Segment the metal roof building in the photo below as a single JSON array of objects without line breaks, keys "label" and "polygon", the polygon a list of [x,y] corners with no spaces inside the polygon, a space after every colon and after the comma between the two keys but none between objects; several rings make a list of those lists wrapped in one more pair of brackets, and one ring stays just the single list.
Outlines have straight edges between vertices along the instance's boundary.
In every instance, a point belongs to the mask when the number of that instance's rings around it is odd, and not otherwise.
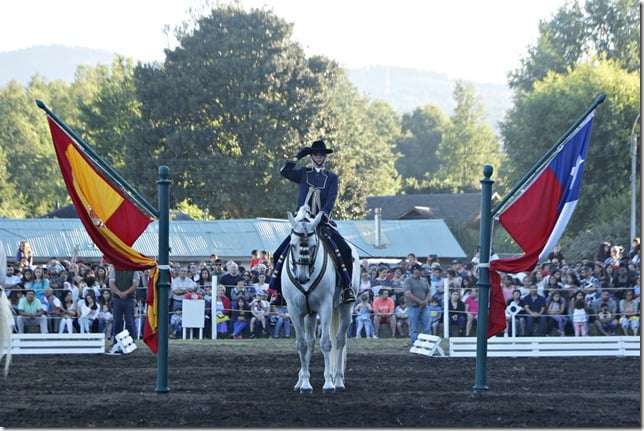
[{"label": "metal roof building", "polygon": [[[252,249],[273,251],[290,232],[290,225],[287,219],[239,219],[235,220],[200,221],[171,221],[169,235],[170,261],[198,261],[206,259],[213,253],[224,259],[249,260]],[[337,221],[339,231],[347,240],[355,245],[362,258],[405,258],[410,251],[420,257],[435,254],[443,258],[466,258],[465,253],[445,223],[442,219],[419,220],[380,220],[379,244],[376,244],[376,221]],[[68,259],[72,256],[75,245],[79,248],[79,259],[92,262],[101,260],[102,254],[88,235],[79,219],[40,219],[0,219],[0,242],[11,263],[16,253],[19,241],[25,239],[29,241],[34,252],[36,263],[45,263],[49,258]],[[158,222],[151,223],[134,245],[135,249],[148,256],[156,257],[158,253]]]}]

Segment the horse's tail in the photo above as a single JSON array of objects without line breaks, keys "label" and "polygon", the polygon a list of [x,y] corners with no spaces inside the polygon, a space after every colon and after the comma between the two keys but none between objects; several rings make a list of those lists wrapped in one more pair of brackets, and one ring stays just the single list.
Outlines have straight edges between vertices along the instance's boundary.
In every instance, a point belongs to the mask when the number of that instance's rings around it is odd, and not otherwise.
[{"label": "horse's tail", "polygon": [[5,294],[4,289],[0,288],[0,362],[6,353],[4,372],[4,376],[7,377],[11,360],[12,352],[12,332],[13,314],[7,298]]}]

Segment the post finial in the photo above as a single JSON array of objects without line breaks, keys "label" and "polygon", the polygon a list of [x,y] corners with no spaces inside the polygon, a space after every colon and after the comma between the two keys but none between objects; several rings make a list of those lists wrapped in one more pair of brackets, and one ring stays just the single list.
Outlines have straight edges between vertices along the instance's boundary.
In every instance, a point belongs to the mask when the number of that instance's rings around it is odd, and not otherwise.
[{"label": "post finial", "polygon": [[484,165],[483,170],[483,175],[488,179],[492,176],[493,172],[493,167],[490,165]]}]

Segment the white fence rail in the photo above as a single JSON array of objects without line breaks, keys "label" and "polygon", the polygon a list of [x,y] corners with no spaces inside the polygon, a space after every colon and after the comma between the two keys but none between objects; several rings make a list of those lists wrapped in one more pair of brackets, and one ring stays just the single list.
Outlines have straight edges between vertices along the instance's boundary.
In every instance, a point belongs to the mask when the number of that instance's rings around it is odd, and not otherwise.
[{"label": "white fence rail", "polygon": [[105,353],[105,337],[104,333],[90,333],[58,334],[49,333],[45,334],[35,333],[14,333],[12,336],[12,355],[29,354],[90,354]]},{"label": "white fence rail", "polygon": [[[487,357],[543,357],[566,356],[640,356],[640,336],[587,336],[585,337],[493,337],[487,340]],[[450,337],[449,342],[449,352],[451,357],[476,357],[477,337]]]}]

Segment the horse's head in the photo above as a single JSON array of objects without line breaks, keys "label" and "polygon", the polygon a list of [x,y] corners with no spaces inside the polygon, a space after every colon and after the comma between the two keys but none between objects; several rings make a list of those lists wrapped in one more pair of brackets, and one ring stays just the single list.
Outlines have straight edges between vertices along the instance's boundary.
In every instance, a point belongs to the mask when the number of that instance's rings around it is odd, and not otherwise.
[{"label": "horse's head", "polygon": [[295,217],[289,212],[287,216],[292,227],[290,243],[295,266],[295,275],[299,282],[303,284],[309,280],[316,254],[320,244],[316,229],[324,213],[320,212],[312,221],[308,218],[308,206],[302,206]]}]

